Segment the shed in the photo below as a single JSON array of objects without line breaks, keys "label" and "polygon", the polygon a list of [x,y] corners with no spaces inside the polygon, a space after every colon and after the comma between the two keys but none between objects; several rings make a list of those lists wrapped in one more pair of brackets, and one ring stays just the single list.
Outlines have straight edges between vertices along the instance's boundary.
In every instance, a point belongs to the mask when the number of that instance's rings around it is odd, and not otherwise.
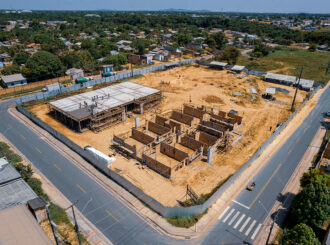
[{"label": "shed", "polygon": [[33,199],[28,201],[27,203],[29,208],[34,215],[37,220],[39,223],[43,221],[46,216],[46,210],[47,202],[41,197],[37,197]]},{"label": "shed", "polygon": [[111,64],[106,64],[108,65],[103,65],[101,66],[102,70],[102,73],[112,72],[113,70],[113,65]]},{"label": "shed", "polygon": [[5,88],[15,87],[17,86],[21,86],[27,84],[27,81],[25,77],[20,73],[18,74],[16,74],[4,76],[1,77],[1,86]]},{"label": "shed", "polygon": [[211,62],[210,62],[209,66],[212,68],[216,69],[220,69],[221,70],[225,68],[228,64],[228,63],[213,61]]},{"label": "shed", "polygon": [[70,68],[72,69],[69,69],[66,71],[66,75],[70,75],[70,79],[73,80],[75,80],[79,78],[84,77],[84,73],[83,70],[75,68]]},{"label": "shed", "polygon": [[245,66],[235,65],[230,69],[233,71],[238,73],[242,72],[245,68]]},{"label": "shed", "polygon": [[257,94],[257,90],[254,88],[250,88],[250,92],[253,94]]}]

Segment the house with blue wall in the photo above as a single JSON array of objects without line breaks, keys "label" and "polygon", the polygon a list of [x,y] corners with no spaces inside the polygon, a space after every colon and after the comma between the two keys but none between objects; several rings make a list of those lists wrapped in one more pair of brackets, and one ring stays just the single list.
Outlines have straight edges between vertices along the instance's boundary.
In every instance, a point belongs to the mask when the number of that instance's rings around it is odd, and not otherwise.
[{"label": "house with blue wall", "polygon": [[23,75],[19,73],[20,74],[15,74],[4,76],[1,77],[1,86],[4,88],[8,88],[12,87],[21,86],[27,84],[27,80],[26,79]]}]

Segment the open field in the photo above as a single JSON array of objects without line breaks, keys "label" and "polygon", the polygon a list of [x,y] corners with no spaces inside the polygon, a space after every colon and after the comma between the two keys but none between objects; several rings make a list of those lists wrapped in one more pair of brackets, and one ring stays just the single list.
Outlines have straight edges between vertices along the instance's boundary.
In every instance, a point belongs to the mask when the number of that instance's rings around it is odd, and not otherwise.
[{"label": "open field", "polygon": [[280,50],[276,50],[272,54],[272,52],[267,56],[262,58],[258,58],[251,60],[244,56],[240,57],[237,63],[241,65],[245,65],[247,68],[263,72],[269,72],[282,74],[287,75],[299,76],[300,70],[303,65],[304,67],[303,73],[302,77],[306,79],[311,79],[324,84],[330,80],[330,73],[325,74],[328,63],[330,60],[330,53],[324,52],[311,52],[307,50],[288,48],[281,48]]},{"label": "open field", "polygon": [[[212,70],[207,68],[194,65],[180,67],[165,71],[146,74],[131,81],[162,90],[164,98],[159,109],[151,111],[140,117],[141,125],[145,125],[145,120],[152,120],[155,116],[155,112],[167,115],[172,109],[182,109],[182,104],[190,102],[195,105],[216,108],[227,112],[231,109],[238,111],[238,115],[243,116],[243,124],[237,128],[236,132],[243,135],[242,139],[223,153],[213,154],[213,165],[209,166],[204,159],[196,160],[189,165],[182,168],[169,180],[150,169],[142,167],[136,164],[136,160],[129,160],[117,154],[117,159],[113,164],[113,169],[147,193],[165,205],[173,206],[178,205],[177,200],[183,201],[187,183],[200,195],[209,193],[217,186],[240,168],[272,133],[279,122],[284,122],[290,115],[290,105],[294,92],[294,88],[264,82],[257,78],[252,76],[241,78],[225,71]],[[57,121],[48,114],[48,106],[44,104],[37,104],[28,109],[41,119],[82,147],[89,145],[107,154],[111,154],[110,143],[112,136],[127,133],[134,125],[134,118],[129,118],[124,122],[96,134],[91,131],[76,133]],[[260,93],[264,93],[266,87],[276,87],[288,90],[289,94],[276,92],[277,102],[265,102],[258,94],[253,101],[249,89],[254,88]],[[306,96],[305,91],[298,91],[296,108]],[[235,97],[231,94],[235,92],[241,92],[242,96]]]}]

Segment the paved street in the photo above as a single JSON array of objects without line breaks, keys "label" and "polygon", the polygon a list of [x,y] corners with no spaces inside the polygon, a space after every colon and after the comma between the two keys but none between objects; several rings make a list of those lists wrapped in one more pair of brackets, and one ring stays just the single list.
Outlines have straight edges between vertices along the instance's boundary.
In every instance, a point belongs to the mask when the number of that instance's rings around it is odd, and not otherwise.
[{"label": "paved street", "polygon": [[0,132],[20,151],[72,202],[78,200],[77,207],[99,230],[115,244],[224,244],[243,244],[247,242],[252,243],[258,234],[268,214],[293,172],[319,128],[322,117],[321,113],[330,109],[330,89],[328,88],[323,94],[313,111],[296,131],[273,156],[256,176],[253,180],[256,184],[255,189],[251,192],[243,190],[218,218],[218,222],[203,236],[194,240],[176,240],[161,234],[152,228],[131,210],[110,193],[105,190],[96,182],[77,167],[69,160],[63,156],[36,134],[7,112],[7,108],[15,101],[0,102]]}]

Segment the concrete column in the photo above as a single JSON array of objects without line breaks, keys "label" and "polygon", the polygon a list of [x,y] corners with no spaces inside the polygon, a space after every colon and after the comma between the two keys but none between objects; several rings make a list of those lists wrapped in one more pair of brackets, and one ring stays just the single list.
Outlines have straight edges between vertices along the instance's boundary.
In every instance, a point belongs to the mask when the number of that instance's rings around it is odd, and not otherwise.
[{"label": "concrete column", "polygon": [[143,111],[144,107],[143,109],[144,105],[145,104],[140,104],[140,114],[143,114],[144,113],[144,109]]},{"label": "concrete column", "polygon": [[208,150],[207,161],[210,166],[212,165],[212,159],[213,153],[213,149],[211,146]]},{"label": "concrete column", "polygon": [[126,121],[126,114],[125,109],[122,113],[122,120],[123,122]]},{"label": "concrete column", "polygon": [[140,126],[140,122],[139,117],[135,117],[135,128],[139,128]]}]

